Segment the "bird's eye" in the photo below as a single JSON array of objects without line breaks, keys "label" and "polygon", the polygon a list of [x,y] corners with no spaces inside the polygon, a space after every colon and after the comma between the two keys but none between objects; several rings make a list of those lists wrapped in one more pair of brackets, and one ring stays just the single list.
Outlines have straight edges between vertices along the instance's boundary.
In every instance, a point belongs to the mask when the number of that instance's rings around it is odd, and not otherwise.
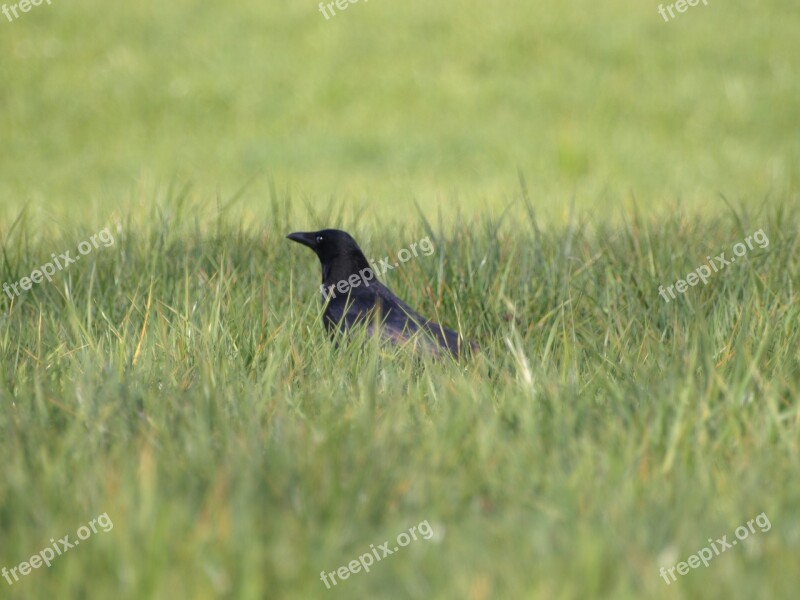
[{"label": "bird's eye", "polygon": [[317,235],[315,239],[316,243],[319,244],[323,242],[323,236],[319,235]]}]

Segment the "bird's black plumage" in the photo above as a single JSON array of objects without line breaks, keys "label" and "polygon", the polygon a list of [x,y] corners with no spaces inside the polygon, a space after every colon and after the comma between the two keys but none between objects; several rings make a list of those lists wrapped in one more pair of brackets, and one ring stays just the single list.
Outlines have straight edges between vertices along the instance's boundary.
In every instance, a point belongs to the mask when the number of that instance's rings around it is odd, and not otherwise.
[{"label": "bird's black plumage", "polygon": [[419,315],[381,283],[356,242],[348,233],[340,230],[327,229],[315,232],[298,232],[289,234],[287,238],[311,248],[319,258],[322,268],[322,294],[326,304],[324,318],[327,330],[333,335],[361,324],[366,325],[368,334],[372,334],[377,326],[382,339],[395,344],[415,341],[433,353],[448,352],[457,358],[462,351],[463,346],[455,332]]}]

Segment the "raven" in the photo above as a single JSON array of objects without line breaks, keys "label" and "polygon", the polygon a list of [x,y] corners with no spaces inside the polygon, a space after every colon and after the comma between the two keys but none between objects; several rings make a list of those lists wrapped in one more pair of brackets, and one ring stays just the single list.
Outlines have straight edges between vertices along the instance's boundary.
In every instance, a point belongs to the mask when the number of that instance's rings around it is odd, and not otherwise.
[{"label": "raven", "polygon": [[[412,341],[420,343],[424,349],[438,355],[445,351],[457,358],[463,352],[464,346],[455,332],[419,315],[378,280],[372,268],[355,240],[346,232],[332,228],[314,232],[297,232],[289,234],[287,238],[310,248],[317,254],[322,267],[322,295],[325,302],[324,320],[326,328],[332,337],[359,324],[366,324],[368,334],[373,334],[376,324],[382,340],[395,344],[400,344]],[[475,348],[474,342],[470,342],[470,346]]]}]

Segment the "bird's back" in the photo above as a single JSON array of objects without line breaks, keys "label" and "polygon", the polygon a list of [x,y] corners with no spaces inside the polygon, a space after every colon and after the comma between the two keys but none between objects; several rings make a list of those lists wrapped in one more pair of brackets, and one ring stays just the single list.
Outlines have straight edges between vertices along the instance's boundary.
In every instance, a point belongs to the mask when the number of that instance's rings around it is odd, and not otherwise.
[{"label": "bird's back", "polygon": [[460,348],[458,335],[453,331],[420,315],[378,281],[372,281],[369,286],[351,289],[347,295],[339,295],[330,299],[325,311],[325,321],[329,332],[334,333],[339,330],[346,330],[365,323],[370,334],[378,326],[381,338],[392,343],[405,343],[413,340],[423,344],[427,349],[437,354],[444,349],[458,357]]}]

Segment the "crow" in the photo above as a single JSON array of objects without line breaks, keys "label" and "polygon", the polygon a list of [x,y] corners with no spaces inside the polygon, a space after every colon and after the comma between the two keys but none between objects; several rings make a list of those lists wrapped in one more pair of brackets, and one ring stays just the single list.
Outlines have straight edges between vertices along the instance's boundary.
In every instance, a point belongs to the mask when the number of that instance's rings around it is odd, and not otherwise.
[{"label": "crow", "polygon": [[[287,238],[312,249],[319,258],[322,269],[322,295],[325,302],[324,320],[326,328],[332,338],[358,325],[366,325],[368,335],[372,335],[377,325],[381,340],[397,345],[409,342],[418,343],[421,347],[435,355],[446,352],[456,358],[463,353],[464,345],[455,332],[419,315],[378,280],[372,268],[355,240],[346,232],[332,228],[314,232],[297,232],[289,234]],[[469,344],[475,350],[474,341]]]}]

